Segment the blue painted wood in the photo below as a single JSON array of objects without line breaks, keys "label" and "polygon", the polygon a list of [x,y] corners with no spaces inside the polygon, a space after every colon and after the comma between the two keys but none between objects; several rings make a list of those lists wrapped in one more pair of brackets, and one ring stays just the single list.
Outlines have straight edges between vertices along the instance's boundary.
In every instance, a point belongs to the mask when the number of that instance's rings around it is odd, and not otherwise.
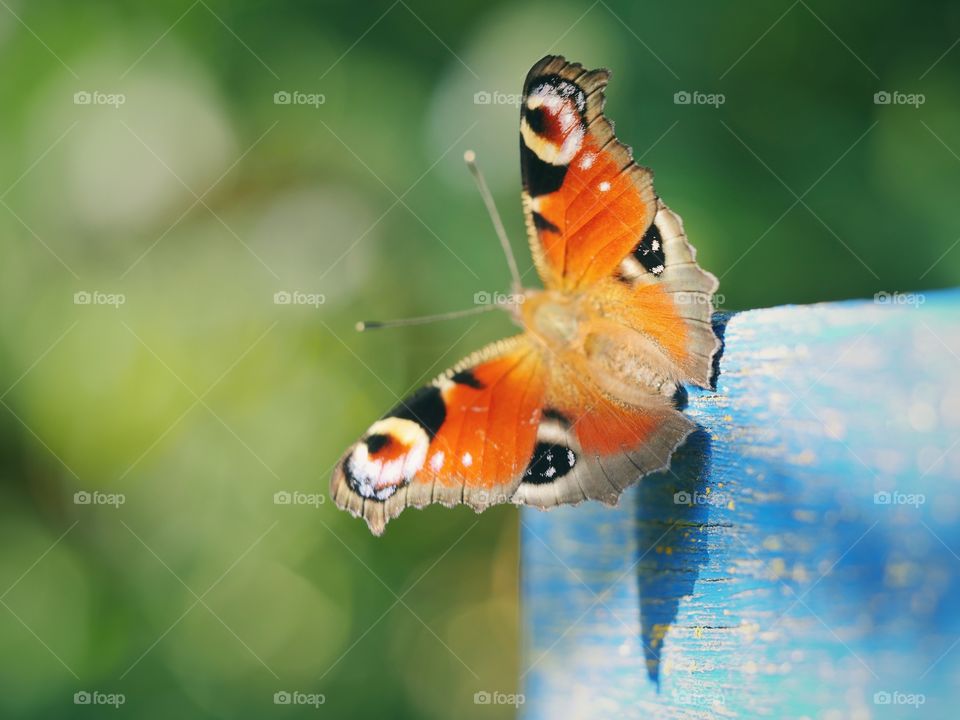
[{"label": "blue painted wood", "polygon": [[520,713],[529,720],[563,718],[954,718],[960,710],[960,312],[960,290],[881,302],[863,301],[749,311],[716,321],[725,341],[716,392],[691,390],[686,411],[702,428],[676,455],[670,472],[643,479],[614,509],[595,503],[545,512],[525,508],[522,515],[523,685],[526,701]]}]

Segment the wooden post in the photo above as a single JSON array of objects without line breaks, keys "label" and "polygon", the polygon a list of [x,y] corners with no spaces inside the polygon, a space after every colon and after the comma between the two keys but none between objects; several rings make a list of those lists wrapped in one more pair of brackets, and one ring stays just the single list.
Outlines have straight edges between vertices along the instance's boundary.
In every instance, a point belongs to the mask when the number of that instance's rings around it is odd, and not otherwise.
[{"label": "wooden post", "polygon": [[702,427],[675,456],[671,471],[644,479],[614,509],[595,503],[544,512],[525,508],[522,515],[523,716],[532,720],[620,718],[948,718],[960,710],[960,290],[918,295],[880,295],[877,300],[748,311],[714,321],[725,342],[716,392],[690,389],[686,411]]}]

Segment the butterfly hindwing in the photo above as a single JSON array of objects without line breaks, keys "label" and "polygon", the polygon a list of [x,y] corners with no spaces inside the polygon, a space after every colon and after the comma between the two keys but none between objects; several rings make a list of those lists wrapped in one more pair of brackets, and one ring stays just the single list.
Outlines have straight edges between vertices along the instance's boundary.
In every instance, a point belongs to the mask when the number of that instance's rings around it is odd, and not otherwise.
[{"label": "butterfly hindwing", "polygon": [[648,334],[663,346],[676,347],[675,360],[681,372],[677,379],[709,388],[713,368],[713,358],[720,344],[712,328],[713,298],[719,283],[714,275],[701,269],[696,261],[696,250],[687,240],[681,219],[658,198],[655,219],[634,250],[622,260],[614,277],[622,285],[631,289],[632,326]]},{"label": "butterfly hindwing", "polygon": [[608,504],[616,504],[622,492],[644,475],[668,468],[674,451],[696,427],[692,421],[671,406],[667,398],[652,394],[640,405],[630,405],[618,402],[584,381],[568,375],[563,382],[552,382],[547,391],[546,404],[538,430],[534,457],[514,495],[513,502],[545,508],[563,504],[576,504],[585,500],[599,500]]}]

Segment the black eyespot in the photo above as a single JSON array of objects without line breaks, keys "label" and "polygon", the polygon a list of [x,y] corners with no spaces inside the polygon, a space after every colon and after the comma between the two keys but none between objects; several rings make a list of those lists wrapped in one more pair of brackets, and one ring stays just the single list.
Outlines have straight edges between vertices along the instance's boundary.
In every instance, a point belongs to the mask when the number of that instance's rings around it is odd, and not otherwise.
[{"label": "black eyespot", "polygon": [[546,124],[546,119],[544,111],[542,107],[538,107],[534,109],[527,108],[525,112],[525,116],[527,123],[531,130],[538,134],[542,134],[544,132]]},{"label": "black eyespot", "polygon": [[365,440],[369,454],[375,454],[392,442],[391,436],[386,434],[374,434],[367,437]]},{"label": "black eyespot", "polygon": [[564,445],[557,445],[539,442],[536,446],[530,463],[524,474],[522,482],[534,484],[545,484],[553,482],[568,474],[576,464],[577,458],[573,450]]},{"label": "black eyespot", "polygon": [[665,257],[662,239],[659,229],[654,222],[647,230],[632,254],[643,266],[649,272],[657,276],[661,275],[665,268]]}]

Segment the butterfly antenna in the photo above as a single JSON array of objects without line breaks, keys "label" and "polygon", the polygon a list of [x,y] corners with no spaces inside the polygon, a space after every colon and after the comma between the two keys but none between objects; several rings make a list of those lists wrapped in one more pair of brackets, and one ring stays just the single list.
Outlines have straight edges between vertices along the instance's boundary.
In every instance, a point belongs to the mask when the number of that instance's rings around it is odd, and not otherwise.
[{"label": "butterfly antenna", "polygon": [[475,180],[494,227],[496,233],[501,243],[510,271],[513,281],[514,291],[518,293],[522,290],[521,280],[515,258],[503,224],[483,175],[476,163],[476,153],[472,150],[467,150],[464,154],[464,160]]},{"label": "butterfly antenna", "polygon": [[355,327],[358,332],[362,332],[370,330],[424,324],[479,314],[492,310],[501,308],[504,304],[495,302],[463,310],[453,311],[432,315],[383,321],[363,321],[357,322]]}]

